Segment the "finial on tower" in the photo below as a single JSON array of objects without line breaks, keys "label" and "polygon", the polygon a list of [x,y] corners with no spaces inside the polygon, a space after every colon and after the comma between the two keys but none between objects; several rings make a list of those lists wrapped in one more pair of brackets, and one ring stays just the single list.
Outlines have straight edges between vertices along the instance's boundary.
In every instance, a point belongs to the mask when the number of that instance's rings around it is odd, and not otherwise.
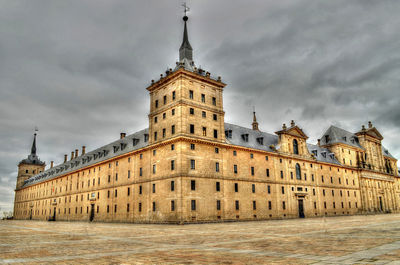
[{"label": "finial on tower", "polygon": [[35,126],[35,131],[34,129],[35,133],[34,131],[34,137],[31,149],[31,155],[36,155],[36,137],[38,130],[38,128],[39,127]]},{"label": "finial on tower", "polygon": [[252,129],[255,130],[259,131],[258,124],[256,117],[255,107],[253,105],[253,118]]},{"label": "finial on tower", "polygon": [[181,46],[179,50],[179,61],[182,62],[186,59],[188,60],[190,64],[192,64],[193,56],[192,57],[193,50],[189,42],[188,37],[187,28],[187,24],[186,22],[188,21],[187,12],[190,10],[188,6],[185,3],[181,5],[184,7],[184,15],[183,19],[184,23],[184,27],[183,40]]}]

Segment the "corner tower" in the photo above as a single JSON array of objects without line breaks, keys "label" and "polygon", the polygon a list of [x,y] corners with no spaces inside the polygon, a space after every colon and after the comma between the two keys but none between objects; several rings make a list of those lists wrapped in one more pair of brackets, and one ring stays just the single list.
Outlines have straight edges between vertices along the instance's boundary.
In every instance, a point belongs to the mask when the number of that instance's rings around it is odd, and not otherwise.
[{"label": "corner tower", "polygon": [[188,16],[183,17],[184,25],[183,40],[179,50],[179,61],[174,69],[170,68],[165,73],[165,75],[161,74],[159,81],[152,81],[151,85],[147,88],[150,94],[149,135],[149,140],[150,144],[181,136],[221,142],[225,142],[224,125],[223,96],[223,89],[225,86],[220,77],[215,78],[208,72],[195,66],[193,59],[193,50],[189,42],[187,26]]},{"label": "corner tower", "polygon": [[45,162],[42,162],[39,158],[36,153],[36,137],[37,135],[35,131],[31,150],[31,152],[27,159],[24,159],[18,163],[18,173],[16,186],[16,190],[20,189],[23,185],[25,180],[26,180],[32,176],[41,172],[44,171],[45,167]]}]

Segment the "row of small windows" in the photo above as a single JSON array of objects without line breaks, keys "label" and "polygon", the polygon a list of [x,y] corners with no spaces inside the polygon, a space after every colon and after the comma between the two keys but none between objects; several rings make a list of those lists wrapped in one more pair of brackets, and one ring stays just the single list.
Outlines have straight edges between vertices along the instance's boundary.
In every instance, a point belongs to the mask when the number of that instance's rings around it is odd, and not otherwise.
[{"label": "row of small windows", "polygon": [[[189,99],[194,99],[194,92],[193,90],[189,90]],[[206,96],[205,94],[201,94],[201,101],[202,103],[206,103]],[[167,104],[167,95],[164,95],[163,98],[163,103],[164,105]],[[172,100],[175,100],[176,98],[176,93],[174,90],[172,93]],[[214,97],[212,97],[212,103],[215,107],[216,105],[216,98]],[[158,108],[159,106],[159,100],[155,100],[155,108]]]}]

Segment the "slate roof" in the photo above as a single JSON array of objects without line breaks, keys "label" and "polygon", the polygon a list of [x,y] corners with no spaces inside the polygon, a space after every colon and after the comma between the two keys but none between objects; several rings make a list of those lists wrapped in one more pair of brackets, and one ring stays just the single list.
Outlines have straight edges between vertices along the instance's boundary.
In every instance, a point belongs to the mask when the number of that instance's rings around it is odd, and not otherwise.
[{"label": "slate roof", "polygon": [[[336,143],[341,143],[345,144],[362,149],[364,150],[364,149],[359,143],[358,137],[354,134],[345,130],[332,125],[328,129],[323,135],[321,138],[321,145],[326,145]],[[328,141],[326,141],[326,136],[330,136],[329,137]]]},{"label": "slate roof", "polygon": [[24,185],[21,187],[26,187],[36,183],[42,182],[46,180],[52,179],[60,175],[106,160],[116,156],[124,154],[132,151],[138,149],[148,146],[148,141],[144,141],[146,136],[148,140],[148,129],[145,129],[125,137],[124,139],[120,139],[109,144],[96,149],[92,151],[66,162],[56,166],[48,169],[38,174],[33,176],[24,182]]},{"label": "slate roof", "polygon": [[382,151],[383,155],[394,159],[396,158],[392,156],[388,150],[389,149],[386,149],[382,144]]}]

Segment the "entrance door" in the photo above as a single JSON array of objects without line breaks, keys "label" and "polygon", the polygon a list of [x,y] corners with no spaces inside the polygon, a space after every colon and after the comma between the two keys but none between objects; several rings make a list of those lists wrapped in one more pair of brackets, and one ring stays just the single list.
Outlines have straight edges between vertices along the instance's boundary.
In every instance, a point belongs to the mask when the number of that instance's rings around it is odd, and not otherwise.
[{"label": "entrance door", "polygon": [[56,207],[54,207],[53,216],[53,221],[56,221]]},{"label": "entrance door", "polygon": [[95,212],[94,211],[94,206],[96,205],[92,204],[91,205],[90,220],[91,223],[93,221]]},{"label": "entrance door", "polygon": [[303,218],[305,217],[304,212],[304,208],[303,201],[304,200],[300,199],[298,201],[298,206],[299,218]]},{"label": "entrance door", "polygon": [[383,211],[383,206],[382,197],[379,197],[379,199],[380,211]]}]

